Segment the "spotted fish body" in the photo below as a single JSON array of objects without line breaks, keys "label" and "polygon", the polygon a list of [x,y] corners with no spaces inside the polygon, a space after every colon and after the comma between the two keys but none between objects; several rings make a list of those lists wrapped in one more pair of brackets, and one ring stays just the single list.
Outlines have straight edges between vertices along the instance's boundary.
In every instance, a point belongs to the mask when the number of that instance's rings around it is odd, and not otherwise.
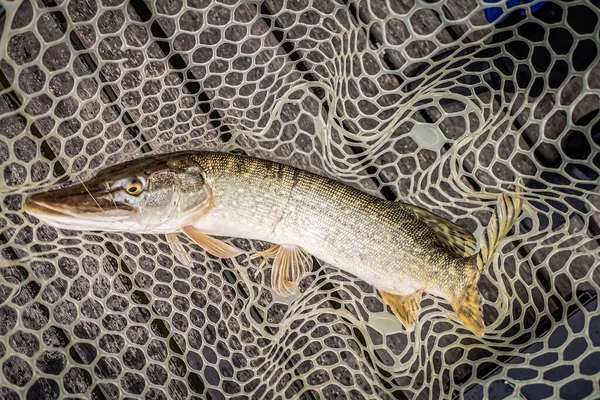
[{"label": "spotted fish body", "polygon": [[380,289],[403,295],[409,295],[419,290],[426,290],[432,294],[444,296],[446,290],[455,291],[463,287],[470,279],[469,271],[476,267],[474,258],[455,257],[440,244],[434,231],[420,218],[400,203],[383,200],[333,180],[277,163],[219,153],[205,153],[193,156],[205,172],[214,197],[213,208],[193,224],[195,228],[210,235],[244,238],[265,241],[282,245],[297,246],[324,262],[353,274]]},{"label": "spotted fish body", "polygon": [[[466,230],[423,209],[407,204],[380,199],[330,179],[274,162],[238,155],[208,152],[185,152],[143,158],[109,168],[85,184],[31,196],[23,207],[27,212],[56,227],[148,233],[164,233],[175,251],[181,255],[183,250],[176,234],[185,233],[212,254],[221,257],[235,257],[243,253],[213,236],[234,237],[271,242],[272,247],[251,257],[273,258],[271,279],[274,290],[283,296],[297,292],[300,279],[312,266],[312,256],[354,275],[376,287],[384,300],[408,330],[414,327],[422,293],[426,292],[448,300],[465,326],[478,335],[484,331],[480,297],[477,288],[480,270],[518,215],[521,203],[507,196],[500,202],[491,231],[485,236],[481,254],[475,254],[475,239]],[[180,257],[181,262],[190,262],[189,258]]]}]

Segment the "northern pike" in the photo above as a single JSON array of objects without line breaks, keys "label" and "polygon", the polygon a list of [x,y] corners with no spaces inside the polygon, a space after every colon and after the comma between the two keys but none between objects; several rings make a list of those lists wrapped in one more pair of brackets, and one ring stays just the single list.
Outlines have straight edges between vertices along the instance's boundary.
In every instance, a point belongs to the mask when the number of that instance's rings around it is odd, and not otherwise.
[{"label": "northern pike", "polygon": [[519,197],[502,195],[479,254],[474,236],[463,228],[424,209],[413,205],[381,199],[331,179],[278,163],[239,155],[211,152],[182,152],[141,158],[107,168],[87,182],[30,196],[22,207],[27,213],[54,227],[75,230],[164,234],[174,250],[183,250],[177,235],[185,234],[212,255],[227,258],[239,256],[244,252],[215,237],[233,237],[270,242],[270,248],[251,257],[273,258],[271,281],[274,291],[282,295],[290,295],[298,291],[298,283],[312,267],[312,256],[356,276],[377,288],[386,303],[409,332],[414,326],[424,292],[446,299],[466,327],[480,337],[484,332],[481,300],[477,285],[481,271],[500,240],[509,230],[521,210]]}]

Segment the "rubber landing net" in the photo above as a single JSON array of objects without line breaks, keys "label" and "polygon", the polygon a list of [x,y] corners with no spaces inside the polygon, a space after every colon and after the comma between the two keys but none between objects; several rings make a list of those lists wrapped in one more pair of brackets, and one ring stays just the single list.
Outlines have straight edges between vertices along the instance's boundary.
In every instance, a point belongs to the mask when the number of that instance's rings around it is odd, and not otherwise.
[{"label": "rubber landing net", "polygon": [[[0,2],[0,174],[0,398],[52,398],[76,396],[99,399],[233,398],[460,398],[464,397],[591,398],[600,391],[600,319],[598,315],[600,218],[599,49],[599,13],[597,1],[494,3],[481,0],[415,1],[276,0],[256,1],[29,0]],[[184,245],[193,261],[187,267],[176,260],[164,236],[56,230],[40,224],[20,210],[26,194],[87,179],[108,165],[142,156],[188,149],[234,151],[274,160],[326,175],[381,197],[421,205],[482,236],[499,194],[514,184],[525,190],[527,207],[480,280],[487,330],[482,340],[465,331],[446,302],[425,295],[415,331],[409,337],[373,287],[344,272],[317,262],[295,298],[279,298],[270,289],[270,270],[258,271],[258,263],[215,259],[190,242]],[[263,250],[269,244],[228,239],[243,250]]]}]

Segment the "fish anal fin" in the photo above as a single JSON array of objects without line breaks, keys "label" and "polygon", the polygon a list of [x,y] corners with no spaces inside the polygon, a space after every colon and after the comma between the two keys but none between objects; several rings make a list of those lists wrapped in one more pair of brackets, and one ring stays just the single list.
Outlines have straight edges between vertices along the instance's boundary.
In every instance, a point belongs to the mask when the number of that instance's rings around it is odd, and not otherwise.
[{"label": "fish anal fin", "polygon": [[402,204],[403,207],[421,219],[434,231],[439,242],[449,251],[458,257],[467,257],[475,254],[477,249],[477,242],[471,233],[467,230],[435,214],[420,207],[408,204]]},{"label": "fish anal fin", "polygon": [[233,258],[243,253],[244,252],[220,240],[207,235],[190,226],[183,227],[183,232],[187,234],[190,238],[200,246],[207,252],[214,256],[221,258]]},{"label": "fish anal fin", "polygon": [[412,332],[416,323],[416,315],[419,310],[423,291],[421,290],[409,295],[400,295],[380,290],[380,292],[384,301],[392,310],[395,315],[401,322],[408,332]]},{"label": "fish anal fin", "polygon": [[283,245],[278,247],[272,267],[271,278],[273,289],[277,294],[284,296],[290,296],[299,292],[298,284],[304,275],[309,272],[312,267],[312,256],[299,247],[290,245]]},{"label": "fish anal fin", "polygon": [[170,246],[176,259],[181,263],[186,266],[192,264],[192,259],[186,251],[178,237],[178,233],[170,233],[165,235],[166,239]]},{"label": "fish anal fin", "polygon": [[479,291],[477,287],[478,273],[473,275],[473,280],[465,287],[453,296],[450,296],[451,300],[451,304],[458,317],[465,326],[468,329],[473,332],[476,336],[481,337],[483,336],[485,329],[481,299]]}]

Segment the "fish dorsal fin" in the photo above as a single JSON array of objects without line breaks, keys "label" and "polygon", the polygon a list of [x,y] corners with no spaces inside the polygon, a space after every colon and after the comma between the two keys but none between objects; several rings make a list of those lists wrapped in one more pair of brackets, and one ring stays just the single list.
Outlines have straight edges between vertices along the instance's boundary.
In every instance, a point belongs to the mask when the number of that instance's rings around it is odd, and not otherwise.
[{"label": "fish dorsal fin", "polygon": [[186,252],[184,247],[179,238],[177,233],[170,233],[165,235],[167,241],[171,247],[171,249],[176,259],[181,263],[186,266],[191,264],[192,260],[188,253]]},{"label": "fish dorsal fin", "polygon": [[183,232],[187,234],[190,238],[200,246],[207,252],[214,256],[221,258],[233,258],[243,253],[244,252],[220,240],[207,235],[190,226],[183,227]]},{"label": "fish dorsal fin", "polygon": [[395,315],[401,322],[408,332],[412,332],[416,323],[416,315],[420,308],[420,304],[423,291],[418,291],[408,296],[394,294],[380,290],[380,292],[384,301],[392,310]]},{"label": "fish dorsal fin", "polygon": [[440,243],[449,251],[459,257],[468,257],[476,253],[477,246],[476,241],[472,234],[465,229],[420,207],[408,204],[402,204],[403,207],[424,221],[435,233]]},{"label": "fish dorsal fin", "polygon": [[266,258],[259,266],[261,269],[266,263],[266,259],[274,258],[271,275],[271,280],[273,289],[279,296],[290,296],[299,292],[298,283],[305,274],[309,272],[312,266],[312,256],[298,246],[288,245],[272,245],[269,249],[256,253],[247,259],[250,260],[260,257]]}]

